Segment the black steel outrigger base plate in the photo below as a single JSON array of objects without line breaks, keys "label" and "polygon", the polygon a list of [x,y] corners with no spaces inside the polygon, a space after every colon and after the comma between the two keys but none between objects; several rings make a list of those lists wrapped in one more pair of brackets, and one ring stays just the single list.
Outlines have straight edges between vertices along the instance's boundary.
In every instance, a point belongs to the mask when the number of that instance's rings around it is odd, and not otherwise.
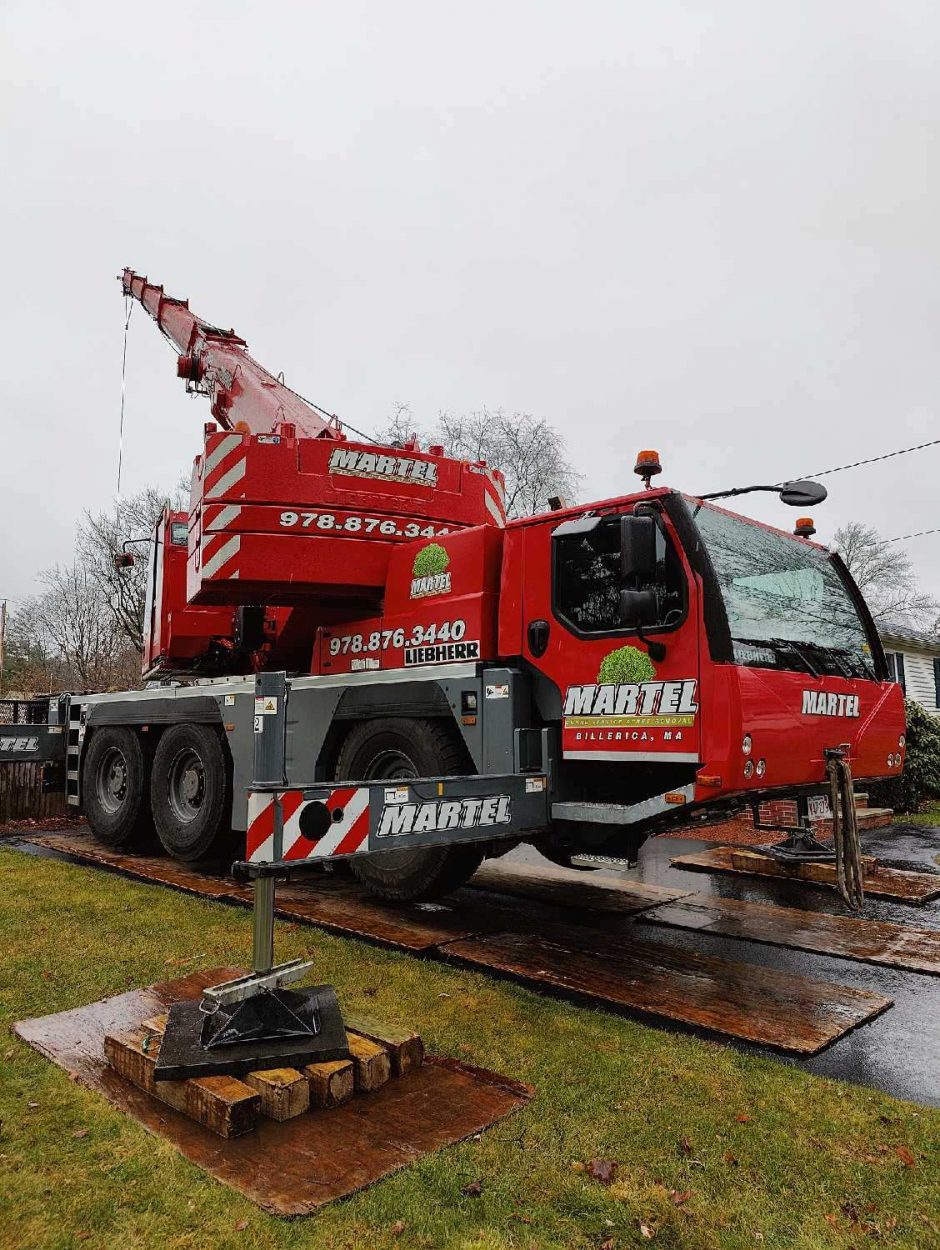
[{"label": "black steel outrigger base plate", "polygon": [[[154,1071],[155,1080],[177,1080],[214,1075],[235,1075],[278,1067],[293,1067],[349,1057],[347,1038],[334,988],[326,985],[294,991],[280,989],[264,993],[207,1016],[198,1001],[177,1003],[171,1007]],[[224,1038],[241,1036],[242,1040],[220,1041]]]},{"label": "black steel outrigger base plate", "polygon": [[781,862],[834,862],[836,857],[834,844],[819,841],[810,831],[791,836],[780,843],[760,845],[751,848],[756,852],[767,856]]}]

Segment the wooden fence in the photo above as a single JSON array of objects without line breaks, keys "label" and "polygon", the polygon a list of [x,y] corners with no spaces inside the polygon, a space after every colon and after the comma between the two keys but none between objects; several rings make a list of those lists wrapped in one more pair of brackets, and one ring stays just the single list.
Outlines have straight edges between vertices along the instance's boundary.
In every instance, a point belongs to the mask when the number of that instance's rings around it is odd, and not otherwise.
[{"label": "wooden fence", "polygon": [[[43,765],[29,762],[0,763],[0,825],[15,820],[53,818],[66,815],[65,792],[42,792]],[[29,699],[0,699],[0,726],[24,726],[45,723],[48,712],[49,698]]]},{"label": "wooden fence", "polygon": [[0,763],[0,825],[9,821],[64,816],[66,811],[65,796],[61,791],[42,792],[43,765],[34,763]]}]

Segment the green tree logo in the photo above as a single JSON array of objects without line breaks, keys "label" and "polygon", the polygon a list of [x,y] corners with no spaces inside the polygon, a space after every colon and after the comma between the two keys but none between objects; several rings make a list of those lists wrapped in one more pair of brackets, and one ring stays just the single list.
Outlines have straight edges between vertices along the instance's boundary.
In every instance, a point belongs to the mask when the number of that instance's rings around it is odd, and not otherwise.
[{"label": "green tree logo", "polygon": [[627,645],[612,651],[605,656],[600,666],[597,678],[598,684],[612,684],[617,685],[639,683],[651,680],[655,677],[656,670],[647,653],[633,646]]},{"label": "green tree logo", "polygon": [[424,547],[416,554],[413,565],[413,574],[414,578],[430,577],[443,574],[447,569],[450,563],[449,556],[445,548],[436,543],[431,543]]}]

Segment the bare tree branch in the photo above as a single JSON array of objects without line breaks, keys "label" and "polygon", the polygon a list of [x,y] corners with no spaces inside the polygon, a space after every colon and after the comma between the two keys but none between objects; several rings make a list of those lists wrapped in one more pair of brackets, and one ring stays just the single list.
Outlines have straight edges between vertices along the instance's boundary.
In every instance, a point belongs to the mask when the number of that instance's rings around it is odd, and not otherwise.
[{"label": "bare tree branch", "polygon": [[563,438],[547,421],[526,413],[507,414],[503,409],[484,409],[466,414],[440,413],[433,428],[421,428],[415,422],[407,405],[398,403],[387,425],[377,436],[382,442],[403,442],[415,432],[424,445],[442,444],[449,455],[471,461],[483,460],[505,474],[507,514],[512,518],[546,511],[550,497],[557,496],[574,503],[581,479],[568,460]]},{"label": "bare tree branch", "polygon": [[881,625],[896,623],[927,632],[936,632],[940,603],[930,595],[920,590],[910,556],[893,544],[885,545],[875,529],[852,521],[835,532],[835,546],[862,593],[876,622]]}]

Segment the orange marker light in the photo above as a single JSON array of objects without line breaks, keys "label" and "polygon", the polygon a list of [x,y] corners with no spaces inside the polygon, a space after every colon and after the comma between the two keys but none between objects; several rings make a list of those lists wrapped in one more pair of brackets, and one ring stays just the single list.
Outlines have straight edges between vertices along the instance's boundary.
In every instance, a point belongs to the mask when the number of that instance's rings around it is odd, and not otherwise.
[{"label": "orange marker light", "polygon": [[645,487],[649,489],[651,478],[662,472],[662,467],[657,450],[641,450],[637,455],[634,472],[644,480]]},{"label": "orange marker light", "polygon": [[658,452],[654,450],[641,450],[637,456],[634,471],[638,474],[644,475],[647,474],[654,475],[660,473],[662,469],[659,457]]},{"label": "orange marker light", "polygon": [[797,519],[794,531],[794,535],[806,538],[810,537],[816,533],[816,529],[812,517],[801,517]]}]

